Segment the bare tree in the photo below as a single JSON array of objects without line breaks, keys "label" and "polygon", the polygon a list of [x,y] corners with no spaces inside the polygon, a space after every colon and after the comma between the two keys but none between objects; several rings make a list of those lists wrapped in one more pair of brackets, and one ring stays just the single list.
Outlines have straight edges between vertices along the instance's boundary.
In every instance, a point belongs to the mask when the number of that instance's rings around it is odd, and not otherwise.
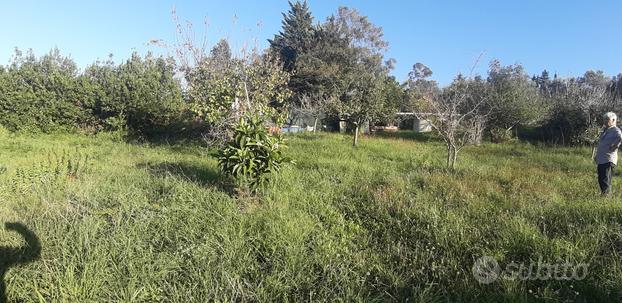
[{"label": "bare tree", "polygon": [[[432,126],[439,134],[445,143],[447,150],[447,156],[446,163],[448,168],[454,169],[457,161],[458,154],[463,147],[474,142],[478,135],[483,129],[489,112],[482,110],[482,106],[486,101],[486,94],[473,94],[470,89],[475,80],[469,78],[465,78],[459,75],[450,86],[446,88],[440,93],[432,93],[421,97],[417,102],[419,110],[414,112],[418,120],[429,120]],[[420,64],[417,68],[421,69]]]}]

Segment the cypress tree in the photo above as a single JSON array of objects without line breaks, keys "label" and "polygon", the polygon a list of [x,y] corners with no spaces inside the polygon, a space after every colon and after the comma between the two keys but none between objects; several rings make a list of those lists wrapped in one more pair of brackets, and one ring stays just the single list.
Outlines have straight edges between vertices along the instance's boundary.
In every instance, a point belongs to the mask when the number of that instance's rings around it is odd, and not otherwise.
[{"label": "cypress tree", "polygon": [[283,13],[282,30],[272,40],[268,40],[270,44],[270,49],[279,56],[282,61],[285,70],[291,72],[295,67],[297,58],[310,47],[315,34],[313,23],[313,19],[306,1],[302,2],[298,1],[294,3],[288,2],[291,8],[287,13]]}]

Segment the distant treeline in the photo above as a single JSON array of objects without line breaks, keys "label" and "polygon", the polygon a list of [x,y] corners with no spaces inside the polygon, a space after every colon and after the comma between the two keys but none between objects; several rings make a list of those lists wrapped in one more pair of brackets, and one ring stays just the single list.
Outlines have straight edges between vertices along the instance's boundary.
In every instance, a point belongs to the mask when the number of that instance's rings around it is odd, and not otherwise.
[{"label": "distant treeline", "polygon": [[112,61],[96,62],[80,72],[73,60],[60,54],[59,49],[54,49],[38,59],[30,50],[26,53],[17,50],[10,64],[5,67],[0,67],[0,124],[11,131],[47,132],[81,130],[92,132],[126,129],[139,133],[165,126],[179,118],[184,110],[184,100],[181,87],[178,80],[174,79],[175,64],[172,59],[158,58],[148,55],[144,57],[135,54],[123,64],[115,65]]},{"label": "distant treeline", "polygon": [[530,129],[529,136],[533,139],[555,144],[570,145],[591,143],[598,138],[599,130],[603,123],[602,116],[606,111],[622,111],[622,74],[610,78],[601,71],[587,71],[582,76],[574,78],[562,78],[557,75],[550,76],[546,69],[539,75],[529,76],[519,64],[506,66],[502,66],[499,61],[493,60],[490,64],[487,78],[477,76],[467,79],[460,75],[447,87],[439,88],[435,81],[427,80],[431,72],[427,67],[419,63],[414,66],[409,79],[404,87],[407,97],[402,110],[418,110],[418,100],[435,95],[449,95],[464,92],[469,100],[461,111],[466,113],[474,110],[469,104],[479,104],[477,111],[482,120],[480,136],[489,137],[491,141],[498,142],[515,137],[518,129]]},{"label": "distant treeline", "polygon": [[536,130],[534,137],[544,141],[561,144],[582,144],[594,139],[603,112],[622,110],[622,74],[611,78],[598,71],[589,71],[577,78],[561,78],[544,71],[538,76],[529,76],[520,65],[503,66],[496,59],[491,62],[487,77],[458,75],[448,87],[440,88],[435,81],[429,80],[432,71],[421,63],[415,64],[408,80],[402,83],[388,74],[396,62],[383,56],[389,44],[383,39],[383,31],[353,9],[341,7],[323,23],[315,23],[306,2],[295,2],[284,16],[282,30],[271,39],[269,48],[250,57],[234,58],[226,40],[221,40],[209,53],[199,54],[191,65],[181,59],[134,54],[123,63],[115,64],[112,60],[95,62],[80,71],[72,60],[55,49],[38,59],[31,50],[25,53],[17,50],[8,66],[0,66],[0,125],[12,131],[40,132],[73,131],[95,132],[124,130],[136,136],[168,135],[185,136],[200,136],[201,130],[223,124],[241,104],[262,103],[264,113],[268,108],[275,109],[276,122],[294,121],[296,115],[310,115],[324,123],[345,120],[356,127],[364,121],[379,125],[401,123],[395,113],[399,111],[419,111],[422,99],[465,90],[472,102],[480,104],[482,137],[500,141],[514,136],[516,128],[529,127]]}]

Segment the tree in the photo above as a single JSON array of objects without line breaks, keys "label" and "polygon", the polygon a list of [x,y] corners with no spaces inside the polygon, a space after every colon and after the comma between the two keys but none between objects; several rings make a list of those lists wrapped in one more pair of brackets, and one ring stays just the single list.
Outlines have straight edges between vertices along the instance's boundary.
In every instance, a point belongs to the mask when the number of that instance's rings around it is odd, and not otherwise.
[{"label": "tree", "polygon": [[223,69],[228,68],[232,60],[232,54],[230,46],[226,39],[222,39],[211,49],[209,57],[211,61],[219,67]]},{"label": "tree", "polygon": [[406,104],[403,110],[410,111],[415,111],[419,106],[422,99],[437,95],[441,92],[437,82],[433,80],[429,80],[429,77],[433,75],[433,71],[422,63],[417,62],[412,68],[412,71],[408,75],[409,77],[405,84],[409,98],[410,103]]},{"label": "tree", "polygon": [[292,93],[290,102],[294,108],[300,108],[303,104],[298,104],[304,96],[317,96],[324,95],[321,99],[326,98],[330,98],[323,85],[321,78],[324,54],[322,52],[320,45],[326,45],[322,41],[321,29],[319,25],[314,25],[312,15],[306,1],[289,2],[290,8],[288,12],[283,14],[282,29],[272,40],[268,40],[270,44],[270,53],[279,58],[283,64],[283,69],[291,74],[288,86]]},{"label": "tree", "polygon": [[318,56],[322,63],[322,81],[330,85],[325,85],[326,91],[325,95],[335,96],[335,101],[330,108],[336,116],[349,122],[354,128],[353,146],[357,146],[359,129],[362,123],[374,119],[382,107],[382,101],[380,94],[384,80],[389,70],[389,66],[383,62],[384,53],[388,46],[387,42],[383,40],[382,29],[371,23],[368,18],[359,14],[356,10],[344,7],[340,7],[335,15],[330,16],[322,27],[321,34],[323,43],[321,45],[322,49]]},{"label": "tree", "polygon": [[468,132],[470,136],[469,139],[469,144],[473,144],[477,146],[481,145],[484,133],[488,125],[492,109],[487,104],[490,93],[490,87],[486,81],[479,76],[476,76],[469,80],[468,81],[466,96],[467,99],[463,108],[460,110],[464,112],[476,107],[476,109],[471,120],[471,127]]},{"label": "tree", "polygon": [[243,59],[234,59],[227,63],[227,68],[219,69],[224,63],[219,61],[214,57],[210,57],[193,69],[190,69],[186,76],[190,108],[195,115],[210,126],[209,131],[204,137],[211,143],[222,144],[231,134],[232,126],[245,112],[254,112],[261,113],[269,120],[280,125],[285,119],[287,106],[286,102],[289,98],[290,92],[287,86],[289,74],[281,69],[280,62],[267,55],[255,53]]},{"label": "tree", "polygon": [[207,54],[205,45],[197,41],[192,33],[192,23],[187,27],[182,27],[173,11],[178,31],[178,41],[174,47],[180,63],[178,71],[182,74],[187,85],[185,91],[189,107],[197,122],[206,124],[209,130],[203,135],[207,142],[219,147],[219,162],[221,170],[226,174],[233,176],[240,184],[257,191],[268,179],[269,175],[278,171],[280,165],[287,160],[280,154],[284,146],[279,133],[266,130],[268,122],[281,126],[287,114],[288,103],[291,93],[287,85],[289,81],[290,73],[283,69],[283,63],[270,52],[263,53],[255,49],[250,50],[244,49],[236,54],[232,54],[226,40],[222,40]]},{"label": "tree", "polygon": [[367,72],[361,68],[358,72],[350,72],[345,75],[346,86],[348,90],[335,102],[333,109],[339,113],[340,118],[345,120],[352,124],[354,128],[353,146],[358,146],[359,130],[363,122],[368,122],[375,117],[380,111],[382,105],[380,95],[381,85],[382,83],[378,76]]},{"label": "tree", "polygon": [[282,151],[284,146],[284,139],[279,135],[272,135],[265,127],[265,123],[260,116],[255,113],[246,113],[235,126],[234,131],[235,135],[231,139],[224,148],[219,151],[218,160],[220,169],[226,174],[235,178],[239,189],[243,191],[249,191],[254,194],[263,189],[271,176],[279,172],[282,165],[291,161],[282,155]]},{"label": "tree", "polygon": [[608,102],[607,89],[610,79],[607,78],[602,71],[593,71],[591,70],[584,73],[582,77],[577,78],[577,82],[573,81],[571,85],[568,87],[577,100],[582,109],[588,116],[589,124],[595,125],[599,125],[601,121],[601,113],[608,110],[613,110],[612,105]]},{"label": "tree", "polygon": [[206,41],[206,38],[198,40],[192,34],[192,24],[185,27],[180,24],[174,12],[174,19],[177,23],[178,39],[175,45],[175,52],[178,56],[178,72],[183,75],[186,86],[185,93],[189,107],[197,122],[205,124],[207,129],[203,136],[209,143],[221,146],[228,141],[233,134],[233,128],[246,113],[261,115],[263,120],[270,121],[279,125],[283,123],[286,115],[287,105],[291,92],[287,86],[290,74],[282,69],[282,63],[269,53],[262,53],[255,49],[250,50],[244,49],[237,54],[232,54],[226,40],[220,40],[208,54],[204,45],[200,41]]},{"label": "tree", "polygon": [[412,79],[425,79],[432,75],[433,73],[431,69],[423,64],[419,62],[418,62],[414,65],[413,66],[413,70],[409,73],[409,77]]},{"label": "tree", "polygon": [[91,83],[90,93],[93,102],[87,106],[97,118],[102,126],[109,129],[126,128],[134,135],[146,135],[167,125],[181,114],[184,108],[180,83],[174,78],[175,70],[175,64],[172,58],[154,57],[151,53],[143,57],[134,52],[129,60],[117,66],[110,60],[104,63],[98,62],[86,68],[83,78]]},{"label": "tree", "polygon": [[299,56],[307,51],[310,47],[315,35],[315,29],[313,25],[313,19],[306,1],[301,2],[297,1],[293,3],[289,1],[290,10],[286,13],[283,13],[282,30],[272,40],[268,40],[270,44],[271,51],[278,55],[286,71],[291,72],[295,69],[297,60]]},{"label": "tree", "polygon": [[396,114],[404,105],[408,98],[407,93],[394,76],[385,76],[382,85],[380,92],[380,102],[381,106],[376,114],[374,123],[378,123],[382,125],[394,125],[396,122]]},{"label": "tree", "polygon": [[615,109],[615,102],[608,90],[611,80],[604,76],[602,72],[587,71],[582,77],[566,79],[554,79],[552,84],[554,88],[548,100],[549,104],[546,118],[542,126],[546,140],[558,144],[581,144],[592,143],[598,138],[601,114]]},{"label": "tree", "polygon": [[608,94],[612,102],[618,111],[619,111],[620,107],[620,103],[622,102],[622,74],[618,74],[617,76],[612,77],[612,78],[607,87]]},{"label": "tree", "polygon": [[31,50],[25,53],[17,49],[9,65],[0,76],[0,124],[11,130],[50,131],[74,129],[88,121],[90,117],[87,109],[83,106],[88,102],[77,78],[78,74],[77,66],[71,58],[62,55],[56,48],[38,59]]},{"label": "tree", "polygon": [[[429,120],[434,128],[446,144],[447,153],[446,164],[448,168],[455,169],[458,154],[464,146],[474,142],[473,138],[480,129],[488,114],[481,108],[487,102],[487,95],[479,93],[478,89],[471,89],[475,86],[481,87],[483,82],[481,79],[466,78],[459,74],[450,85],[441,91],[430,90],[414,95],[416,107],[415,116],[421,120]],[[431,70],[422,68],[423,64],[414,64],[411,76],[412,83],[425,83],[420,81],[431,75]],[[418,72],[423,70],[427,72]]]},{"label": "tree", "polygon": [[551,93],[550,87],[551,85],[551,80],[550,80],[548,71],[546,70],[547,69],[543,70],[540,76],[534,76],[532,79],[536,84],[539,91],[542,96],[546,97],[550,97]]},{"label": "tree", "polygon": [[498,60],[493,60],[490,64],[488,79],[491,95],[488,102],[491,112],[489,123],[489,130],[493,141],[498,141],[511,137],[511,131],[520,125],[528,124],[537,121],[542,115],[542,106],[536,86],[525,73],[523,68],[520,64],[506,66],[502,66]]}]

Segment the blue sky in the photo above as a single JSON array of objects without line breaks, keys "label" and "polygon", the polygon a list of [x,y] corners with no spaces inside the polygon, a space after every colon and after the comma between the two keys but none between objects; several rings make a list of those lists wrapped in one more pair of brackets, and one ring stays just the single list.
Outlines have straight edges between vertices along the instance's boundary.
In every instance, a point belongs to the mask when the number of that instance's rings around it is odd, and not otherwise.
[{"label": "blue sky", "polygon": [[[504,64],[522,63],[530,74],[539,73],[544,69],[562,76],[577,76],[589,69],[602,70],[610,76],[622,72],[622,37],[619,33],[619,24],[622,1],[560,1],[556,0],[476,1],[370,1],[344,0],[340,1],[308,0],[309,4],[316,21],[322,21],[341,5],[355,8],[383,29],[390,46],[387,56],[397,59],[396,69],[391,73],[403,81],[414,63],[421,62],[429,66],[434,72],[433,78],[446,85],[459,72],[467,73],[480,53],[485,52],[476,71],[485,75],[488,62],[496,57]],[[266,40],[280,30],[282,17],[281,13],[288,9],[287,1],[218,1],[214,0],[198,1],[61,1],[3,0],[0,6],[2,13],[0,20],[0,63],[7,64],[16,46],[22,49],[32,48],[38,56],[56,46],[65,54],[70,55],[81,68],[112,53],[117,61],[126,59],[134,50],[143,53],[149,50],[165,52],[146,44],[151,39],[174,40],[175,30],[170,10],[175,6],[180,19],[194,23],[199,33],[206,16],[209,23],[206,34],[212,44],[224,36],[229,37],[234,47],[241,47],[244,42],[256,40],[262,48],[267,45]]]}]

